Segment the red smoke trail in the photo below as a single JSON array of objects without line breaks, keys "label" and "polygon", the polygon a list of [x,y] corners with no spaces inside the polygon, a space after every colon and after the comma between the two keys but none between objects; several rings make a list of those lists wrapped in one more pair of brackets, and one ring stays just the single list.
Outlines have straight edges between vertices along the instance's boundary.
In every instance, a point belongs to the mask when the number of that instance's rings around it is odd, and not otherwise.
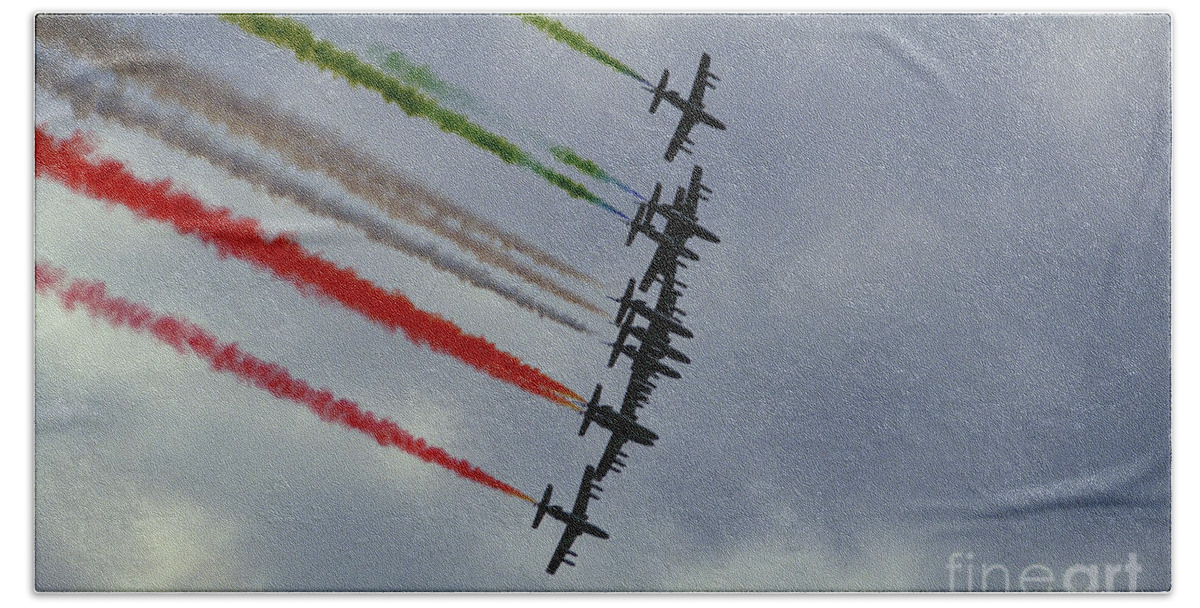
[{"label": "red smoke trail", "polygon": [[138,215],[172,225],[181,234],[194,236],[216,249],[220,257],[232,256],[269,270],[278,277],[294,284],[304,294],[316,293],[336,301],[393,331],[400,329],[411,342],[454,357],[491,376],[559,404],[576,409],[565,397],[583,399],[576,393],[483,338],[464,333],[458,326],[440,316],[418,309],[403,294],[389,292],[345,268],[313,254],[287,236],[268,237],[253,218],[235,217],[229,209],[208,207],[192,195],[171,189],[170,181],[152,183],[139,180],[119,162],[108,158],[94,163],[85,157],[92,152],[79,133],[68,139],[58,139],[39,128],[35,129],[35,174],[53,178],[85,196],[126,206]]},{"label": "red smoke trail", "polygon": [[423,438],[416,438],[393,422],[362,409],[352,401],[337,398],[327,389],[314,389],[302,380],[293,378],[283,366],[263,361],[243,352],[236,344],[222,342],[202,328],[183,319],[159,314],[144,306],[118,297],[107,296],[104,283],[77,279],[68,283],[65,270],[38,263],[35,267],[35,287],[38,293],[57,295],[65,309],[72,312],[81,305],[92,318],[106,321],[115,328],[126,327],[140,333],[148,333],[182,354],[191,351],[209,363],[214,371],[226,372],[281,399],[286,399],[306,406],[326,422],[335,422],[371,436],[382,446],[394,446],[424,461],[439,465],[465,478],[531,502],[530,497],[462,459],[452,457],[443,449],[428,445]]}]

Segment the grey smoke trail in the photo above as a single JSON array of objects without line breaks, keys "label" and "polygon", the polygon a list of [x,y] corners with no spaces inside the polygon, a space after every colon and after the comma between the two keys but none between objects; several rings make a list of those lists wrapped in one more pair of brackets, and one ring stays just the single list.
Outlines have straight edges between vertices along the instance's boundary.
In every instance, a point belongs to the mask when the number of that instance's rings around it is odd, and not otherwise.
[{"label": "grey smoke trail", "polygon": [[324,195],[299,177],[269,163],[214,133],[212,128],[182,109],[167,107],[147,97],[137,95],[121,84],[115,74],[104,72],[68,58],[65,54],[39,46],[35,71],[37,84],[65,98],[77,116],[95,114],[129,128],[140,129],[188,154],[206,161],[264,190],[273,196],[289,200],[311,213],[332,219],[361,230],[372,240],[427,262],[437,269],[451,274],[473,286],[490,291],[520,306],[577,331],[591,333],[582,323],[532,299],[515,288],[499,282],[485,270],[467,265],[440,252],[434,244],[413,239],[395,230],[385,220],[355,208],[352,202],[342,197]]},{"label": "grey smoke trail", "polygon": [[469,211],[428,190],[342,140],[334,133],[282,112],[264,100],[250,99],[203,71],[169,58],[145,59],[151,53],[141,41],[116,33],[111,25],[92,18],[76,16],[42,16],[37,21],[36,38],[67,48],[72,52],[105,64],[123,77],[134,79],[158,96],[184,106],[228,128],[234,134],[252,139],[267,148],[273,149],[300,168],[323,173],[337,180],[346,190],[380,207],[394,219],[424,227],[448,239],[483,262],[501,268],[560,298],[606,318],[610,315],[597,305],[546,276],[518,262],[504,250],[518,251],[537,263],[574,278],[599,286],[599,282],[511,233],[503,231]]}]

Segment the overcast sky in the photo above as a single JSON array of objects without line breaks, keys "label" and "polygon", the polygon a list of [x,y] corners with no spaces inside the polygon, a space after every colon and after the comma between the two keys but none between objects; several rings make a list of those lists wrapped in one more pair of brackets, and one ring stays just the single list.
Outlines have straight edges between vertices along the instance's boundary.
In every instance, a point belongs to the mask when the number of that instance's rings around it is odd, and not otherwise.
[{"label": "overcast sky", "polygon": [[[656,447],[631,446],[628,470],[608,477],[589,515],[612,539],[579,538],[577,568],[543,573],[562,526],[554,522],[531,531],[532,507],[336,426],[140,335],[100,325],[46,297],[36,301],[36,576],[40,589],[576,589],[947,590],[954,553],[1013,571],[1043,563],[1058,578],[1075,564],[1123,564],[1136,552],[1139,590],[1170,586],[1170,301],[1171,23],[1167,16],[570,16],[562,21],[652,80],[669,67],[672,86],[685,94],[702,51],[721,80],[705,102],[729,130],[694,129],[695,156],[661,159],[679,113],[647,113],[650,97],[631,80],[507,16],[417,17],[301,17],[320,37],[360,53],[376,48],[400,50],[491,108],[485,125],[542,155],[528,131],[575,148],[639,190],[683,185],[695,162],[714,192],[698,214],[723,242],[695,244],[701,258],[682,273],[686,321],[697,337],[679,344],[693,359],[680,380],[663,379],[640,419],[662,437]],[[579,417],[423,348],[171,230],[39,179],[36,185],[36,256],[165,312],[180,314],[480,466],[532,495],[554,482],[556,502],[570,505],[583,466],[598,459],[607,433],[577,437]],[[617,295],[653,253],[646,239],[626,249],[622,223],[538,179],[214,17],[123,17],[119,25],[165,51],[328,128],[450,198],[601,279],[604,292],[574,284],[593,299]],[[92,132],[101,154],[260,222],[481,335],[584,394],[599,381],[612,401],[620,395],[629,364],[604,368],[612,326],[561,303],[601,334],[584,337],[276,199],[137,130],[74,116],[65,100],[38,88],[35,119],[54,133]],[[608,185],[579,179],[630,215],[637,200]]]}]

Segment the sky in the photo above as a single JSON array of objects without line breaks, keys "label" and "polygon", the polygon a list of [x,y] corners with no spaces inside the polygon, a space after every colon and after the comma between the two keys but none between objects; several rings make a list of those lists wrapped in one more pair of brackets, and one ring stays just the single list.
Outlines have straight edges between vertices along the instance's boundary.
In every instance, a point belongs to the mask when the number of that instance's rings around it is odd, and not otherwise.
[{"label": "sky", "polygon": [[[378,445],[140,335],[102,325],[41,295],[36,302],[35,572],[38,589],[429,590],[949,590],[953,554],[1019,572],[1039,563],[1061,578],[1073,565],[1140,563],[1139,590],[1171,586],[1170,311],[1171,21],[1166,15],[1081,16],[568,16],[562,21],[652,80],[669,67],[672,86],[685,91],[702,51],[722,80],[705,98],[728,131],[694,130],[695,156],[662,160],[677,114],[647,112],[650,96],[634,81],[511,18],[496,16],[353,17],[299,16],[320,37],[350,51],[398,50],[469,93],[493,112],[486,126],[541,154],[528,131],[568,144],[638,189],[680,186],[698,163],[714,192],[698,214],[723,242],[696,244],[701,258],[684,271],[686,321],[697,337],[681,344],[693,360],[680,381],[664,380],[640,418],[663,438],[653,447],[631,446],[628,470],[610,477],[588,514],[614,538],[577,540],[578,568],[544,574],[559,526],[530,530],[533,506]],[[579,416],[441,356],[165,227],[39,179],[35,185],[35,257],[107,284],[112,293],[182,316],[319,386],[326,386],[533,495],[553,482],[557,501],[570,502],[582,467],[600,457],[604,433],[576,436]],[[604,289],[572,284],[594,300],[617,295],[652,255],[648,241],[626,248],[621,221],[381,100],[211,16],[122,18],[117,24],[155,48],[332,131],[448,198],[598,278]],[[90,131],[100,154],[265,225],[442,315],[583,393],[599,382],[615,398],[629,367],[604,368],[611,325],[522,283],[522,288],[586,321],[598,335],[573,332],[277,199],[138,130],[75,115],[65,99],[38,87],[34,119],[56,135]],[[589,188],[631,216],[636,198],[578,175]],[[452,244],[409,226],[397,227],[453,251]],[[331,179],[305,173],[324,192],[338,191]]]}]

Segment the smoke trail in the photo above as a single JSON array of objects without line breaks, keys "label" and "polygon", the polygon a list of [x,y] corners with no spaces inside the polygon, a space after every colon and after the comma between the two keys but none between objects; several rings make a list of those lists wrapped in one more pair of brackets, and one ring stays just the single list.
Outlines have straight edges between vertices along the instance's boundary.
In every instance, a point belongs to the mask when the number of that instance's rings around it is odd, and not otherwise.
[{"label": "smoke trail", "polygon": [[385,52],[381,50],[373,50],[368,52],[380,67],[408,84],[416,86],[435,97],[440,101],[454,106],[460,111],[468,110],[478,112],[482,110],[481,104],[468,92],[442,80],[426,66],[418,64],[399,51]]},{"label": "smoke trail", "polygon": [[[487,115],[496,118],[496,114],[487,110],[468,93],[440,79],[426,66],[417,64],[400,52],[368,51],[373,55],[373,59],[383,70],[407,83],[418,87],[443,103],[450,105],[459,111]],[[549,143],[546,138],[530,130],[518,127],[519,131],[549,150],[558,161],[575,168],[582,173],[600,181],[613,185],[641,199],[647,200],[632,188],[601,169],[595,162],[585,158],[569,148]],[[512,118],[500,118],[511,123]]]},{"label": "smoke trail", "polygon": [[230,89],[206,78],[185,80],[186,72],[176,69],[176,63],[126,63],[114,66],[118,74],[134,78],[154,89],[160,96],[182,104],[216,122],[224,123],[233,133],[251,138],[262,146],[273,149],[300,168],[325,174],[339,182],[347,191],[375,205],[394,219],[425,228],[450,240],[482,262],[509,272],[559,298],[600,316],[607,316],[603,309],[583,296],[523,263],[477,236],[481,234],[494,237],[502,246],[529,256],[534,261],[594,284],[598,281],[528,244],[518,236],[498,230],[481,218],[406,180],[376,160],[342,142],[332,133],[279,114],[265,102],[246,100]]},{"label": "smoke trail", "polygon": [[392,421],[364,410],[354,401],[337,398],[327,389],[314,389],[307,382],[292,377],[288,370],[278,364],[266,362],[244,352],[234,343],[221,343],[215,335],[182,318],[158,313],[143,305],[121,298],[107,295],[105,283],[80,279],[68,281],[67,272],[41,262],[35,266],[35,290],[42,295],[56,295],[67,312],[80,307],[92,318],[105,321],[114,328],[128,328],[135,332],[148,334],[183,354],[191,352],[208,362],[214,371],[230,373],[245,382],[270,393],[277,398],[289,400],[305,406],[326,422],[334,422],[371,436],[382,446],[393,446],[426,462],[436,464],[467,479],[531,502],[532,498],[462,459],[453,457],[442,448],[428,445],[424,439],[415,437]]},{"label": "smoke trail", "polygon": [[91,152],[79,134],[65,140],[56,139],[39,128],[35,129],[35,175],[53,178],[82,195],[125,206],[139,216],[171,225],[179,234],[190,235],[213,247],[220,257],[232,256],[272,272],[275,276],[293,284],[301,293],[331,299],[392,331],[401,330],[410,341],[455,358],[488,375],[559,404],[576,409],[565,397],[580,398],[571,390],[479,336],[468,335],[452,322],[420,309],[399,292],[389,292],[345,268],[313,254],[286,236],[268,237],[253,218],[235,217],[228,209],[208,207],[192,195],[173,190],[169,181],[153,183],[139,180],[119,162],[108,158],[94,163],[84,157]]},{"label": "smoke trail", "polygon": [[572,197],[581,199],[626,219],[625,215],[575,181],[546,167],[504,138],[488,131],[469,121],[466,116],[446,109],[417,89],[406,85],[358,58],[354,53],[339,49],[329,42],[317,39],[311,30],[301,23],[289,18],[260,14],[224,14],[221,18],[281,48],[293,51],[299,61],[311,63],[344,79],[353,86],[361,86],[379,93],[387,101],[393,103],[410,116],[425,118],[446,132],[460,136],[483,150],[490,152],[507,163],[525,167],[542,177],[549,183],[565,191]]},{"label": "smoke trail", "polygon": [[273,150],[302,169],[323,173],[339,182],[349,192],[377,206],[394,219],[422,227],[450,240],[482,262],[509,272],[566,301],[571,302],[601,316],[608,316],[602,308],[514,259],[507,251],[514,251],[560,273],[600,287],[601,283],[512,233],[506,232],[466,209],[434,193],[342,140],[336,133],[283,112],[266,101],[251,99],[202,71],[170,58],[144,59],[154,53],[137,38],[116,33],[110,24],[82,16],[40,16],[37,21],[36,37],[107,65],[122,77],[134,79],[160,97],[184,106],[214,122],[224,124],[231,132]]},{"label": "smoke trail", "polygon": [[563,43],[576,51],[593,58],[621,73],[636,79],[649,86],[654,86],[632,69],[600,49],[580,34],[573,31],[560,22],[544,15],[532,14],[514,14],[528,24],[541,30],[553,39]]},{"label": "smoke trail", "polygon": [[473,286],[491,291],[520,306],[577,331],[591,333],[585,325],[497,281],[485,270],[470,266],[440,252],[434,244],[413,239],[397,231],[382,220],[355,208],[351,202],[340,196],[326,196],[297,177],[256,157],[224,141],[182,110],[168,110],[149,100],[136,97],[102,72],[68,60],[59,53],[40,47],[35,70],[37,83],[66,98],[71,104],[76,117],[94,113],[130,128],[140,128],[170,145],[223,169],[234,176],[248,181],[275,196],[288,199],[311,213],[333,219],[361,230],[372,240],[427,262],[439,270],[450,273]]},{"label": "smoke trail", "polygon": [[583,173],[601,181],[612,184],[633,195],[643,200],[647,200],[632,188],[605,172],[594,162],[580,156],[572,150],[564,146],[554,146],[549,149],[555,158],[564,164],[574,167]]}]

